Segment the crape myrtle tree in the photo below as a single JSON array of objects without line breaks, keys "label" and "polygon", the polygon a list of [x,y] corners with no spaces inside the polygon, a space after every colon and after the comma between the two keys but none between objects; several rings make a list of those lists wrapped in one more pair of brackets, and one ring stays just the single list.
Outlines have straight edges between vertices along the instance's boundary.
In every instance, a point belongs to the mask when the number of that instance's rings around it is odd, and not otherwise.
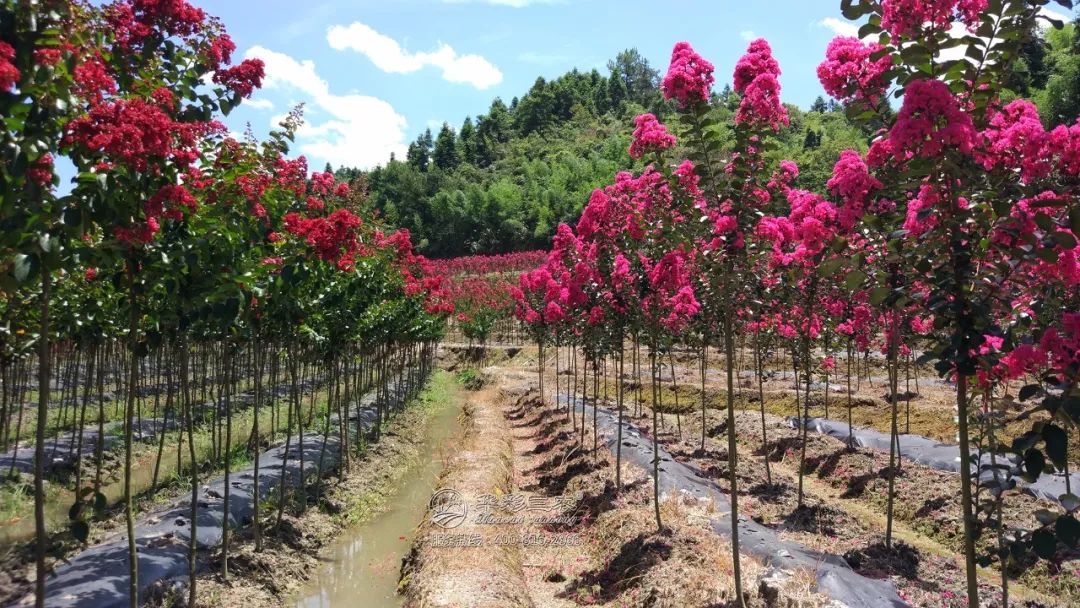
[{"label": "crape myrtle tree", "polygon": [[9,314],[14,312],[13,301],[37,302],[34,321],[33,337],[26,340],[15,337],[11,345],[22,352],[36,347],[38,358],[38,394],[34,468],[37,606],[42,606],[45,586],[47,541],[45,533],[44,488],[44,437],[49,399],[51,350],[49,302],[52,291],[52,271],[61,266],[64,257],[63,242],[79,235],[79,225],[73,205],[57,198],[54,189],[57,179],[54,162],[67,121],[78,111],[77,71],[89,28],[80,4],[59,1],[45,2],[36,5],[10,0],[0,3],[0,111],[6,122],[1,136],[3,161],[0,165],[3,199],[0,209],[0,267],[4,275],[2,290]]},{"label": "crape myrtle tree", "polygon": [[[975,405],[992,403],[995,369],[1019,375],[1045,371],[1043,382],[1023,391],[1021,398],[1040,398],[1038,408],[1050,413],[1013,446],[1022,456],[1025,476],[1035,477],[1064,462],[1062,430],[1076,425],[1075,335],[1057,329],[1070,323],[1070,313],[1054,320],[1064,303],[1057,295],[1075,291],[1077,213],[1075,191],[1080,126],[1061,126],[1045,132],[1034,105],[1022,99],[1003,104],[1000,89],[1026,42],[1044,19],[1041,0],[844,1],[844,16],[865,21],[859,35],[875,40],[837,39],[820,71],[827,91],[845,101],[858,118],[883,124],[865,160],[883,187],[875,195],[879,210],[863,223],[886,250],[874,275],[870,302],[885,307],[890,357],[894,359],[904,309],[914,300],[932,320],[924,340],[923,361],[934,361],[937,371],[954,382],[960,450],[960,487],[969,606],[979,606],[976,541],[981,531],[977,513],[995,507],[995,500],[976,502],[973,495],[974,472],[997,494],[1008,487],[996,465],[972,461],[971,427],[990,412]],[[1057,541],[1076,546],[1075,499],[1064,496],[1065,513],[1042,515],[1043,528],[1012,534],[1012,547],[996,553],[1004,574],[1028,546],[1044,557],[1053,555]],[[1036,267],[1059,287],[1033,290],[1024,279]],[[879,100],[890,87],[901,104],[895,116]],[[903,268],[917,272],[921,286],[903,278]],[[890,364],[890,382],[895,411],[895,366]],[[954,23],[964,32],[955,36]]]},{"label": "crape myrtle tree", "polygon": [[[217,112],[227,112],[260,84],[264,69],[260,60],[248,60],[229,68],[234,45],[218,22],[182,0],[168,3],[119,1],[105,5],[92,15],[96,53],[88,58],[80,84],[89,87],[81,114],[67,124],[62,144],[79,171],[72,197],[79,202],[80,222],[101,225],[94,251],[103,266],[118,263],[122,268],[128,324],[126,334],[130,365],[126,381],[124,494],[129,546],[131,606],[138,605],[138,579],[131,482],[132,441],[140,357],[147,352],[146,336],[140,331],[147,294],[163,277],[156,245],[156,234],[196,212],[197,201],[182,179],[195,169],[201,139],[224,128],[212,119]],[[203,85],[203,77],[215,83],[211,88]]]},{"label": "crape myrtle tree", "polygon": [[[617,353],[628,331],[649,347],[654,438],[658,436],[659,353],[685,334],[705,301],[707,321],[694,327],[703,346],[718,344],[710,333],[718,328],[725,355],[728,379],[728,452],[732,501],[733,551],[738,597],[742,597],[738,550],[737,460],[734,431],[735,339],[741,302],[739,287],[748,269],[747,237],[752,234],[760,213],[798,172],[791,162],[772,173],[765,168],[764,153],[769,149],[768,137],[788,120],[779,97],[779,68],[765,40],[753,42],[735,70],[735,86],[743,98],[730,124],[720,122],[718,115],[731,115],[710,103],[713,66],[686,43],[676,45],[662,87],[665,97],[675,102],[682,148],[677,148],[677,136],[650,114],[638,115],[629,154],[648,163],[642,174],[619,173],[613,184],[593,193],[574,232],[562,225],[557,232],[552,253],[557,269],[549,261],[547,272],[568,288],[546,288],[544,321],[551,323],[577,323],[566,311],[579,292],[593,292],[593,307],[585,307],[582,316],[597,326],[610,314],[618,315],[623,336],[613,339]],[[663,529],[659,506],[659,455],[654,441],[653,496],[657,526]],[[524,296],[519,305],[525,320],[540,321],[537,303]],[[519,295],[539,291],[528,276]],[[728,130],[733,131],[734,148],[724,148]],[[673,151],[690,156],[680,161],[670,161]]]},{"label": "crape myrtle tree", "polygon": [[[75,470],[70,532],[76,541],[87,542],[91,521],[109,506],[103,485],[105,423],[121,420],[123,488],[130,564],[129,601],[137,605],[139,586],[134,520],[133,439],[144,434],[145,389],[151,390],[155,418],[164,392],[164,418],[159,421],[154,483],[160,472],[167,434],[176,438],[176,472],[191,474],[190,605],[194,605],[200,474],[221,464],[226,478],[224,507],[230,513],[230,463],[236,452],[250,453],[283,428],[287,444],[299,433],[299,449],[281,464],[299,461],[303,480],[303,432],[315,424],[317,379],[329,385],[321,412],[323,447],[336,414],[345,470],[352,450],[345,428],[361,390],[379,389],[379,423],[389,415],[390,397],[412,393],[453,305],[432,265],[412,252],[408,233],[391,231],[349,209],[350,189],[325,172],[309,175],[305,159],[285,156],[301,116],[295,111],[265,144],[230,139],[216,120],[258,88],[264,72],[258,59],[230,65],[235,46],[218,21],[183,0],[134,0],[95,5],[74,2],[0,3],[0,101],[5,119],[0,251],[3,399],[0,442],[18,447],[23,423],[22,401],[31,373],[38,374],[34,470],[38,606],[46,602],[47,552],[55,539],[45,525],[45,484],[54,467],[45,458],[46,433],[72,433]],[[235,437],[241,386],[253,384],[250,438]],[[64,155],[77,170],[69,193],[58,197],[54,159]],[[266,368],[273,383],[288,377],[287,414],[278,417],[278,398],[264,384]],[[93,476],[83,473],[84,430],[93,430]],[[231,517],[223,521],[222,575],[227,576]],[[262,516],[257,499],[254,516],[256,547],[261,548]],[[196,449],[196,432],[210,434],[210,454]],[[270,401],[270,432],[260,429],[261,409]],[[254,493],[265,495],[256,468]],[[301,400],[304,390],[312,396],[306,411]],[[358,411],[356,435],[364,440]],[[281,476],[282,509],[287,476]]]},{"label": "crape myrtle tree", "polygon": [[[614,184],[594,192],[575,230],[561,226],[543,269],[523,275],[517,297],[519,316],[544,336],[571,336],[589,351],[609,335],[585,329],[617,314],[623,338],[640,336],[652,353],[654,436],[657,440],[656,357],[674,343],[723,346],[727,369],[729,464],[733,524],[738,520],[734,428],[734,374],[736,337],[765,332],[789,343],[800,384],[802,442],[805,447],[812,379],[819,374],[828,386],[836,371],[835,351],[847,351],[848,422],[851,428],[852,364],[878,345],[887,364],[891,444],[888,473],[886,545],[891,545],[895,476],[900,473],[899,386],[901,367],[933,361],[939,374],[954,386],[960,461],[960,502],[969,605],[978,606],[977,565],[998,562],[1006,602],[1008,578],[1034,554],[1047,560],[1080,541],[1079,502],[1066,476],[1060,511],[1039,511],[1036,529],[1009,528],[1001,519],[1002,501],[1018,473],[1028,479],[1068,471],[1068,440],[1080,415],[1077,381],[1080,317],[1076,315],[1080,216],[1075,193],[1080,172],[1080,125],[1061,125],[1047,131],[1033,103],[1001,100],[1001,86],[1025,43],[1045,24],[1044,0],[884,0],[880,2],[844,0],[843,14],[862,23],[858,36],[832,41],[817,72],[827,92],[872,136],[868,151],[843,150],[822,193],[793,188],[799,169],[792,163],[770,163],[770,137],[788,118],[779,100],[778,67],[766,42],[754,41],[735,69],[732,124],[721,122],[711,104],[712,66],[685,43],[677,44],[661,90],[676,105],[671,130],[649,114],[638,116],[629,155],[647,164],[641,174],[619,173]],[[1030,406],[1011,420],[1033,420],[1030,430],[1006,446],[1000,437],[1011,403]],[[989,554],[978,555],[975,543],[988,528],[998,536]],[[1014,397],[1009,384],[1019,380],[1027,384]],[[738,579],[737,528],[732,528]],[[660,497],[654,468],[654,501]]]}]

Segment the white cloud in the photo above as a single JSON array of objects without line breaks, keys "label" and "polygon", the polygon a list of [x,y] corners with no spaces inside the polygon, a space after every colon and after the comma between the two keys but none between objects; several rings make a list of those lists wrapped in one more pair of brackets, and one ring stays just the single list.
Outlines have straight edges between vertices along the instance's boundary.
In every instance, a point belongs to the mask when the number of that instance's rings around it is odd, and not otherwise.
[{"label": "white cloud", "polygon": [[243,102],[243,105],[254,109],[263,110],[273,110],[274,104],[270,100],[264,99],[248,99]]},{"label": "white cloud", "polygon": [[331,47],[337,50],[351,49],[365,55],[381,70],[392,73],[411,73],[430,65],[441,69],[444,80],[452,82],[470,84],[479,89],[484,89],[502,82],[503,75],[500,70],[483,57],[475,54],[458,55],[454,48],[442,43],[434,52],[409,53],[394,39],[378,32],[364,23],[355,22],[347,26],[337,25],[328,29],[327,40]]},{"label": "white cloud", "polygon": [[[387,102],[378,98],[354,93],[342,95],[332,93],[327,82],[317,74],[315,64],[309,60],[299,61],[288,55],[256,46],[247,51],[246,58],[260,58],[265,62],[266,75],[263,85],[264,89],[279,89],[301,94],[302,100],[317,111],[306,113],[324,115],[330,117],[321,123],[307,122],[296,132],[300,151],[311,158],[320,161],[309,165],[317,167],[325,161],[337,166],[348,166],[367,168],[385,163],[392,153],[402,159],[406,153],[405,136],[406,119]],[[278,116],[271,121],[274,126],[284,117]]]},{"label": "white cloud", "polygon": [[826,17],[818,22],[819,25],[831,30],[836,34],[840,36],[847,36],[854,37],[858,35],[859,26],[848,21],[834,17]]},{"label": "white cloud", "polygon": [[739,35],[745,41],[751,41],[759,37],[757,35],[753,30],[742,30]]}]

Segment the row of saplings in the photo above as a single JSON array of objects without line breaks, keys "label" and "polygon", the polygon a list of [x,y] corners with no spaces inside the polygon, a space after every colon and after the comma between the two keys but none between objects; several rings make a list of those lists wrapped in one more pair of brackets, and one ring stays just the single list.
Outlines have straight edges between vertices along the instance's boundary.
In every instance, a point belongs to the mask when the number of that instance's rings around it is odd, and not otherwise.
[{"label": "row of saplings", "polygon": [[[147,347],[133,366],[124,340],[96,343],[59,342],[49,363],[57,372],[45,438],[50,483],[68,497],[69,528],[52,533],[53,550],[62,556],[88,541],[92,522],[109,517],[114,506],[108,492],[111,478],[122,477],[124,491],[151,497],[162,482],[190,480],[191,529],[189,563],[192,574],[200,567],[195,540],[200,483],[211,477],[224,475],[224,511],[229,512],[230,474],[239,462],[253,462],[253,495],[270,497],[277,510],[265,515],[259,501],[253,501],[252,531],[257,551],[262,549],[262,529],[278,530],[287,507],[302,513],[309,505],[311,491],[320,492],[322,472],[334,468],[341,477],[371,441],[378,441],[381,425],[419,390],[433,363],[434,342],[389,343],[371,346],[351,345],[345,352],[330,354],[313,342],[296,345],[202,341],[183,348],[168,340]],[[19,445],[33,442],[23,437],[28,393],[36,390],[37,359],[6,359],[0,367],[0,444],[8,448],[4,484],[18,485],[30,460],[19,458]],[[259,489],[259,455],[265,445],[283,445],[285,450],[278,487]],[[121,441],[128,452],[138,440],[149,446],[150,460],[107,462],[113,437]],[[228,578],[230,517],[222,520],[221,575]],[[153,466],[150,479],[132,480],[133,467]],[[305,464],[302,446],[318,445],[317,459]],[[129,392],[137,395],[130,410],[124,401]],[[66,537],[78,542],[72,547],[64,541]],[[296,470],[298,479],[284,473]]]}]

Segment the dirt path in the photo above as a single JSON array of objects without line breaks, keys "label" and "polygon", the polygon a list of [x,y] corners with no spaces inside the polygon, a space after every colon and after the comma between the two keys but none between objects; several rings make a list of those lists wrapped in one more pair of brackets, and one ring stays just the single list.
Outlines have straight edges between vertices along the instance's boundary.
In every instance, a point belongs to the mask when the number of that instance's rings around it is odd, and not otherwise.
[{"label": "dirt path", "polygon": [[449,492],[446,513],[454,515],[461,504],[466,507],[460,517],[439,518],[434,509],[420,526],[412,553],[403,569],[402,580],[405,587],[405,606],[468,606],[473,608],[530,607],[535,606],[527,592],[522,573],[520,549],[513,546],[496,546],[494,540],[497,535],[510,532],[509,526],[482,525],[468,515],[468,508],[477,504],[486,496],[511,494],[514,486],[514,454],[506,421],[493,403],[498,393],[493,387],[471,394],[465,408],[465,436],[461,449],[449,463],[439,486]]},{"label": "dirt path", "polygon": [[[429,538],[440,532],[435,524],[425,520],[403,574],[407,607],[448,606],[460,607],[527,606],[562,608],[577,606],[681,608],[729,606],[734,588],[729,544],[711,529],[712,505],[676,494],[660,502],[664,529],[657,531],[648,473],[636,466],[624,465],[621,492],[614,486],[613,456],[602,443],[594,453],[590,434],[583,443],[563,409],[539,402],[535,377],[519,360],[484,369],[488,385],[471,396],[462,451],[450,466],[441,486],[454,488],[468,502],[490,492],[502,493],[520,508],[496,509],[495,514],[521,513],[520,505],[561,503],[573,505],[570,518],[551,523],[522,522],[500,526],[481,525],[471,518],[452,529],[455,534],[477,535],[479,547],[434,547]],[[797,570],[783,581],[766,580],[769,572],[757,559],[742,557],[747,606],[822,606],[828,602],[810,590],[814,576]],[[490,547],[485,543],[505,534],[574,537],[574,543]]]},{"label": "dirt path", "polygon": [[[572,546],[546,547],[527,550],[523,556],[522,567],[527,591],[535,606],[558,608],[577,606],[576,602],[566,599],[564,580],[580,578],[586,570],[593,548],[579,545]],[[500,408],[503,416],[508,422],[511,442],[514,456],[515,484],[518,493],[524,495],[528,501],[550,498],[543,490],[545,480],[542,473],[546,460],[544,439],[541,435],[544,426],[536,424],[523,406],[514,406],[504,400]],[[576,447],[564,452],[563,456],[567,458]]]}]

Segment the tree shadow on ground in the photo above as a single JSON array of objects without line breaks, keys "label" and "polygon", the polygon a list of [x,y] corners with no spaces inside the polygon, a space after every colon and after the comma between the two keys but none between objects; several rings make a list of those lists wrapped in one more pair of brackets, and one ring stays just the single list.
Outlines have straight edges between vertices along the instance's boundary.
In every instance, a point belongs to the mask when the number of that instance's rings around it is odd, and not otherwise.
[{"label": "tree shadow on ground", "polygon": [[765,503],[778,504],[784,502],[784,498],[792,493],[792,487],[784,483],[779,483],[774,481],[773,483],[762,482],[749,487],[746,492],[752,496]]},{"label": "tree shadow on ground", "polygon": [[836,536],[835,519],[837,514],[836,510],[820,505],[805,505],[798,507],[783,519],[783,525],[786,530],[808,532],[820,535]]},{"label": "tree shadow on ground", "polygon": [[587,593],[600,603],[611,601],[645,575],[648,570],[670,557],[672,552],[671,531],[666,529],[662,533],[642,534],[623,544],[618,553],[601,568],[584,572],[558,596],[571,599],[578,598],[583,593]]},{"label": "tree shadow on ground", "polygon": [[[854,549],[844,554],[844,558],[855,571],[864,576],[875,578],[886,578],[890,576],[899,576],[911,581],[919,581],[919,566],[922,560],[919,551],[913,547],[901,542],[894,542],[892,548],[887,547],[882,541],[863,548]],[[936,585],[930,586],[920,581],[919,585],[929,589],[936,588]]]}]

